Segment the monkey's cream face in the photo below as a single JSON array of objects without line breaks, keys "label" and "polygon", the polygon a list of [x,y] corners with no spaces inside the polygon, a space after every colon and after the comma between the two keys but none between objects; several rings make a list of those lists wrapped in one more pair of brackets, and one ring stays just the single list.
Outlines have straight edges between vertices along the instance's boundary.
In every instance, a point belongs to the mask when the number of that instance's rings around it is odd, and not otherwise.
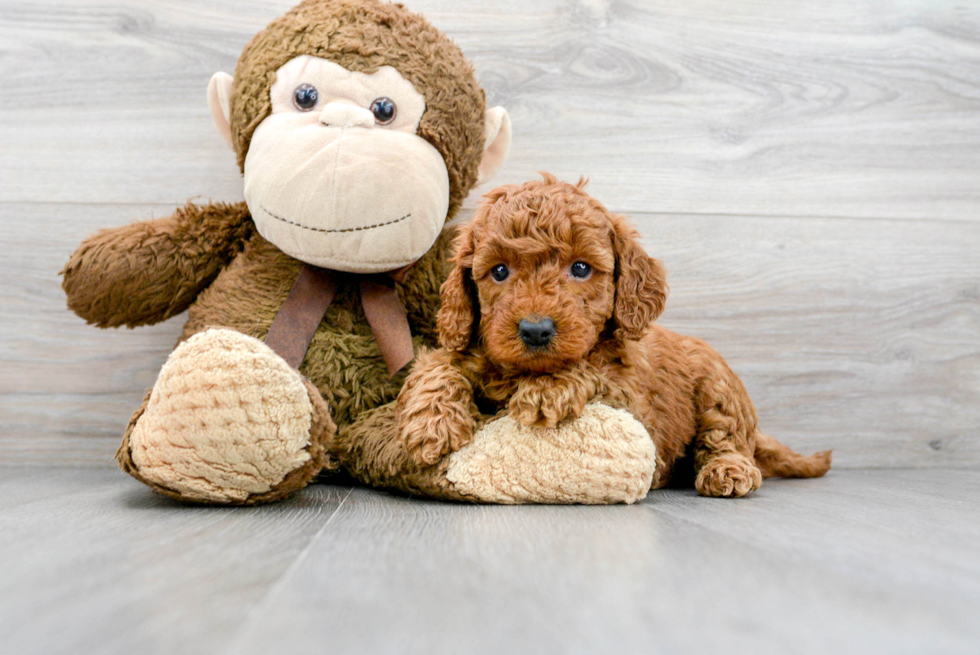
[{"label": "monkey's cream face", "polygon": [[392,67],[386,66],[371,74],[352,72],[333,62],[306,55],[291,60],[278,70],[271,90],[272,112],[254,131],[244,165],[245,198],[259,233],[289,255],[316,266],[356,273],[372,273],[394,270],[414,262],[431,247],[441,230],[448,212],[450,187],[447,168],[439,152],[416,133],[425,109],[424,97]]}]

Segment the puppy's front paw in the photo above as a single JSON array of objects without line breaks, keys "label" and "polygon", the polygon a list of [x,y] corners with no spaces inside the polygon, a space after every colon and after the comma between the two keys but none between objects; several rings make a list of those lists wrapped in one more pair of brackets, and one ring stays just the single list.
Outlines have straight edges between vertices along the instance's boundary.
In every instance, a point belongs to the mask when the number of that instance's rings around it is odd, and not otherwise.
[{"label": "puppy's front paw", "polygon": [[410,458],[419,466],[429,466],[436,463],[447,454],[457,450],[471,441],[475,427],[475,423],[466,407],[458,403],[449,402],[438,406],[423,407],[415,411],[405,407],[398,407],[399,437]]},{"label": "puppy's front paw", "polygon": [[595,394],[595,390],[586,385],[571,384],[561,379],[550,376],[542,376],[537,378],[521,381],[509,404],[509,413],[512,418],[527,426],[552,428],[567,418],[576,418],[580,417],[587,403]]},{"label": "puppy's front paw", "polygon": [[471,441],[475,428],[474,416],[477,412],[470,382],[452,362],[453,354],[445,350],[429,351],[422,350],[418,355],[414,366],[397,398],[395,411],[398,428],[398,438],[412,461],[419,466],[432,466],[447,454],[460,448]]}]

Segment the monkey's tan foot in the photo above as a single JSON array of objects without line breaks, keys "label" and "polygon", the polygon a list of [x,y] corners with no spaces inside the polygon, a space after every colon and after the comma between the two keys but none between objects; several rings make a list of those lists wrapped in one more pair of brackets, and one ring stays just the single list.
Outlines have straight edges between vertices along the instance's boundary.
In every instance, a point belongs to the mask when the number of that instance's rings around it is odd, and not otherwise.
[{"label": "monkey's tan foot", "polygon": [[182,500],[221,504],[254,504],[283,498],[306,485],[328,462],[323,445],[336,430],[326,405],[316,389],[261,341],[232,330],[211,329],[187,339],[170,355],[144,405],[134,416],[117,455],[121,468],[160,492]]},{"label": "monkey's tan foot", "polygon": [[751,459],[739,453],[726,453],[711,458],[699,469],[695,482],[695,486],[699,494],[712,497],[742,497],[753,491],[757,490],[762,484],[762,475],[759,469]]},{"label": "monkey's tan foot", "polygon": [[456,491],[468,498],[486,502],[513,504],[521,503],[588,504],[632,503],[645,497],[651,485],[655,467],[655,448],[649,433],[629,412],[600,404],[590,404],[585,407],[579,418],[566,421],[553,428],[529,427],[509,416],[498,418],[477,431],[472,442],[450,456],[446,476]]}]

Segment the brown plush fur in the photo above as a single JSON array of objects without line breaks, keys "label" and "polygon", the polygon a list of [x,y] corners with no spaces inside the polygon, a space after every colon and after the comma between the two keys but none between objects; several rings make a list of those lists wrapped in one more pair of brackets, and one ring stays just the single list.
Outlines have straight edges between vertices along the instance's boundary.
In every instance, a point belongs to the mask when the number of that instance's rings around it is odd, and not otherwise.
[{"label": "brown plush fur", "polygon": [[245,203],[231,204],[214,203],[206,206],[186,205],[170,217],[134,223],[123,228],[101,230],[87,240],[77,249],[61,272],[69,308],[87,321],[100,327],[138,326],[160,322],[185,311],[197,296],[244,247],[255,231]]},{"label": "brown plush fur", "polygon": [[484,144],[485,95],[475,78],[472,66],[456,45],[419,15],[407,11],[400,5],[368,0],[306,0],[275,20],[246,46],[236,68],[230,106],[232,133],[240,167],[244,168],[244,162],[254,130],[271,112],[269,89],[275,80],[275,71],[291,59],[304,54],[327,59],[352,71],[371,73],[386,65],[394,66],[425,97],[426,109],[417,133],[441,152],[448,169],[451,189],[449,214],[454,215],[476,180]]},{"label": "brown plush fur", "polygon": [[[188,206],[171,217],[98,232],[83,243],[62,271],[70,308],[89,322],[103,327],[125,325],[131,327],[158,322],[190,307],[181,341],[210,327],[226,327],[263,340],[303,264],[280,251],[256,232],[243,203],[239,205]],[[362,412],[394,400],[406,374],[389,379],[383,358],[361,308],[355,280],[342,285],[320,325],[299,371],[315,385],[329,405],[333,420],[341,429],[354,421]],[[449,271],[448,253],[456,228],[448,228],[424,257],[409,270],[404,282],[395,286],[407,312],[416,347],[436,345],[436,317],[440,286]],[[210,235],[248,235],[240,241],[209,240]],[[196,229],[202,220],[222,228],[201,232]]]},{"label": "brown plush fur", "polygon": [[344,470],[360,481],[375,487],[397,490],[405,493],[446,500],[464,500],[480,502],[479,498],[469,497],[456,490],[454,485],[445,478],[450,461],[448,457],[430,466],[418,466],[397,436],[397,425],[395,417],[395,403],[389,403],[365,413],[358,421],[337,435],[333,451],[344,464]]},{"label": "brown plush fur", "polygon": [[[303,265],[258,235],[245,203],[187,205],[169,217],[101,231],[84,241],[61,272],[70,309],[99,327],[152,325],[189,309],[182,340],[211,327],[227,327],[263,339]],[[253,131],[271,110],[269,92],[278,68],[294,57],[305,54],[326,58],[355,71],[369,72],[391,64],[425,96],[426,108],[418,132],[443,155],[450,175],[449,221],[475,182],[484,144],[485,98],[468,61],[450,39],[401,6],[370,0],[307,0],[262,30],[245,49],[237,68],[231,102],[231,125],[240,165],[244,161]],[[273,500],[301,487],[323,467],[335,467],[339,459],[353,471],[373,470],[374,464],[356,459],[377,455],[370,445],[363,449],[353,440],[375,436],[369,428],[359,429],[355,425],[367,411],[394,400],[404,378],[404,373],[391,380],[360,303],[355,279],[343,283],[315,335],[300,370],[327,402],[315,402],[314,425],[337,425],[312,440],[311,451],[324,446],[334,457],[316,454],[302,472],[292,474],[270,494],[248,499],[248,503]],[[396,287],[408,315],[416,347],[437,345],[435,318],[441,284],[451,267],[447,260],[452,233],[447,231]],[[125,440],[117,457],[123,469],[140,479]],[[390,442],[390,434],[376,435]]]},{"label": "brown plush fur", "polygon": [[[578,417],[587,403],[595,399],[629,409],[647,428],[657,447],[657,470],[652,487],[663,487],[690,445],[693,449],[696,488],[702,495],[738,497],[759,488],[763,477],[816,477],[830,468],[830,451],[804,458],[758,430],[756,410],[741,382],[717,353],[701,340],[673,333],[653,323],[663,310],[667,294],[664,268],[644,252],[634,231],[623,218],[612,214],[583,190],[584,182],[572,186],[546,174],[543,181],[503,187],[488,194],[473,220],[458,238],[455,268],[444,285],[438,323],[443,349],[420,355],[398,399],[399,440],[419,467],[436,464],[472,439],[478,407],[488,413],[505,407],[514,418],[528,425],[553,426],[568,417]],[[552,318],[556,326],[555,338],[544,348],[528,348],[517,333],[520,319]],[[573,262],[586,262],[593,270],[585,280],[570,276]],[[511,273],[502,283],[491,278],[490,269],[504,263]]]}]

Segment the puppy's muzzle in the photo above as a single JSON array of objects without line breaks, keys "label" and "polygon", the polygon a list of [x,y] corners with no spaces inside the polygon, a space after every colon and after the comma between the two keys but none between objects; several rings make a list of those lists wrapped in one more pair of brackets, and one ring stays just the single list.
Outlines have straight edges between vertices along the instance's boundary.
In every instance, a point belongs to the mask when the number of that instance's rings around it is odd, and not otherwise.
[{"label": "puppy's muzzle", "polygon": [[553,339],[556,333],[556,329],[554,321],[550,318],[545,318],[537,321],[532,321],[528,319],[521,319],[518,328],[519,335],[523,342],[530,348],[543,348],[548,346]]}]

